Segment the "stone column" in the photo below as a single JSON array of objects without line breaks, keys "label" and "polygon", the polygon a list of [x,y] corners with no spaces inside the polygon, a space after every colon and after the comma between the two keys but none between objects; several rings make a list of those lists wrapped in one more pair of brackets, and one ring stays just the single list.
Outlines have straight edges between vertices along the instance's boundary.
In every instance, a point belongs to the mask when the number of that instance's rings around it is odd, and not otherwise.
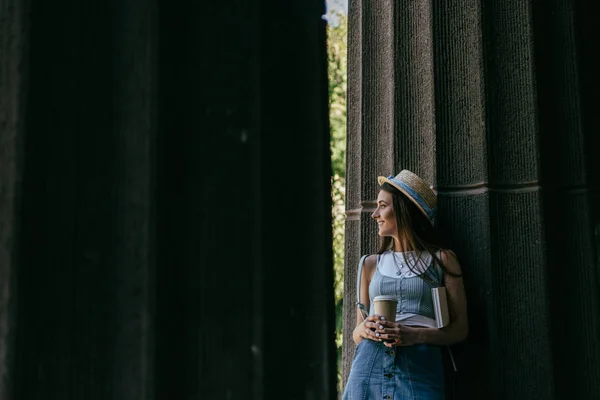
[{"label": "stone column", "polygon": [[413,171],[431,182],[435,176],[434,92],[433,57],[431,22],[432,15],[431,4],[424,2],[402,1],[367,2],[356,0],[349,3],[348,136],[346,205],[347,209],[346,238],[345,297],[344,318],[344,342],[343,369],[344,383],[347,378],[354,352],[354,345],[351,334],[356,322],[356,266],[361,255],[374,252],[377,248],[377,229],[370,216],[374,208],[378,185],[376,176],[394,174],[405,168]]},{"label": "stone column", "polygon": [[25,2],[14,0],[1,0],[0,5],[0,14],[2,18],[0,22],[0,399],[12,400],[13,381],[15,374],[14,365],[15,355],[17,290],[18,258],[18,251],[20,228],[19,217],[22,170],[24,126],[24,115],[26,100],[25,88],[27,71],[28,37],[28,23],[27,14],[29,10]]}]

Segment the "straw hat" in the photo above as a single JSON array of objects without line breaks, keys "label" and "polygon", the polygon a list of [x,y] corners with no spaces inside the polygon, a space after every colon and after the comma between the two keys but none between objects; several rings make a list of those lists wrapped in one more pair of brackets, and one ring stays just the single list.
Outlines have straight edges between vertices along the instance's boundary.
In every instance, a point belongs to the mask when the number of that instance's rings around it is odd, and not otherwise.
[{"label": "straw hat", "polygon": [[435,218],[437,207],[437,197],[434,191],[430,188],[428,184],[415,174],[408,170],[402,170],[398,175],[389,177],[379,176],[378,181],[379,185],[387,183],[395,187],[409,198],[427,217],[431,222]]}]

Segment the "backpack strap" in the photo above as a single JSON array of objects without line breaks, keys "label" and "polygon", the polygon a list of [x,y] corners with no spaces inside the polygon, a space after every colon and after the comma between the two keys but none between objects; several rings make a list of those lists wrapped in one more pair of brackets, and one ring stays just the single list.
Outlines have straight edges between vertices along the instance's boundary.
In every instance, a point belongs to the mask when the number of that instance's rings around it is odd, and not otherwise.
[{"label": "backpack strap", "polygon": [[[440,286],[444,286],[444,272],[442,266],[434,260],[435,265],[439,280],[440,280]],[[436,256],[440,263],[442,262],[442,254],[441,250],[436,251]]]},{"label": "backpack strap", "polygon": [[365,260],[368,255],[363,255],[360,259],[358,264],[357,279],[357,288],[356,292],[357,298],[357,306],[361,313],[363,320],[365,320],[368,315],[368,312],[365,306],[361,301],[360,296],[360,291],[362,271],[363,265]]}]

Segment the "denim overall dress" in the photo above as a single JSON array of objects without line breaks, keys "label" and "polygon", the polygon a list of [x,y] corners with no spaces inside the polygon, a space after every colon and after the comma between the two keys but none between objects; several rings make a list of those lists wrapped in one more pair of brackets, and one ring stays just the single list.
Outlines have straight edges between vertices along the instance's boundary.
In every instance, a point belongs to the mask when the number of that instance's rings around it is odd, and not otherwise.
[{"label": "denim overall dress", "polygon": [[[363,339],[356,348],[352,366],[342,399],[347,400],[444,400],[444,375],[441,351],[442,347],[424,344],[388,348],[381,342]],[[429,282],[420,276],[405,277],[402,275],[396,278],[381,274],[379,270],[380,257],[378,257],[376,270],[369,286],[369,296],[371,300],[371,315],[373,311],[373,298],[378,295],[394,295],[399,299],[397,313],[408,313],[424,315],[435,319],[431,292],[431,288],[441,286],[442,276],[441,268],[432,261],[425,272],[433,282]]]}]

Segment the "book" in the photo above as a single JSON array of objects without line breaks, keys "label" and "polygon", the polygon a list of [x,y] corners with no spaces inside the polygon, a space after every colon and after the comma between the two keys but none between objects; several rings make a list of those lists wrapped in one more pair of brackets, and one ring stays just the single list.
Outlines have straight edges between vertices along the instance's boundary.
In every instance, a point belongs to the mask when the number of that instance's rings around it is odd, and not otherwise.
[{"label": "book", "polygon": [[450,317],[447,300],[446,289],[443,285],[442,287],[433,288],[431,289],[432,293],[433,302],[436,324],[437,328],[441,328],[447,326],[450,322]]}]

